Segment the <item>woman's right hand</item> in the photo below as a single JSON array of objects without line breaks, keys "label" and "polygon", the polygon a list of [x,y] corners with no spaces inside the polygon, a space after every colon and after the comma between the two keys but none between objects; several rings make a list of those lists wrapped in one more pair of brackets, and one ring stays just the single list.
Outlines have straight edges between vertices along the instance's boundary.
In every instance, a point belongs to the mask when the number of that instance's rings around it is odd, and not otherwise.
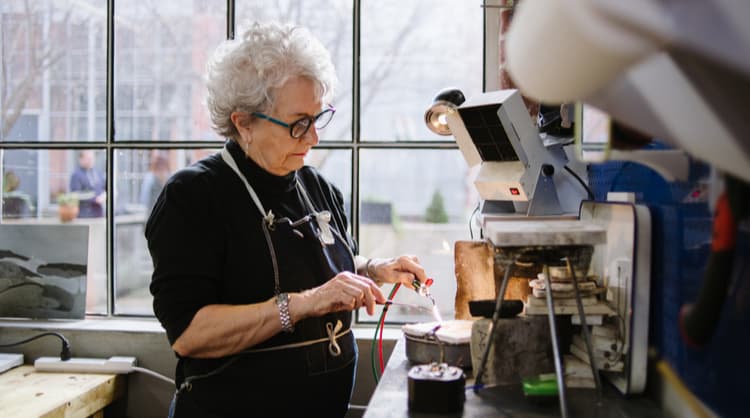
[{"label": "woman's right hand", "polygon": [[376,303],[383,303],[387,300],[378,286],[371,279],[349,272],[341,272],[323,285],[300,293],[296,304],[294,296],[290,302],[290,314],[295,321],[308,317],[321,316],[330,312],[349,311],[362,307],[366,307],[368,314],[373,316]]}]

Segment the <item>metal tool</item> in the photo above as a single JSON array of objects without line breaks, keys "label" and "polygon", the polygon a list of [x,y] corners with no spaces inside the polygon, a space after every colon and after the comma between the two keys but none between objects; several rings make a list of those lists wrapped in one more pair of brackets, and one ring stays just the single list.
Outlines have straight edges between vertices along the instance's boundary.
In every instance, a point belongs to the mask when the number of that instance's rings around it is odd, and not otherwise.
[{"label": "metal tool", "polygon": [[433,315],[437,322],[442,322],[442,318],[439,312],[439,309],[434,298],[430,293],[429,288],[434,281],[432,278],[428,278],[424,283],[421,282],[415,277],[412,282],[412,286],[416,292],[422,296],[427,297],[431,301],[433,306],[431,310]]},{"label": "metal tool", "polygon": [[420,309],[428,311],[432,311],[432,308],[426,306],[420,305],[403,303],[399,302],[395,302],[391,300],[387,300],[383,303],[379,303],[379,305],[389,305],[398,306],[415,309]]},{"label": "metal tool", "polygon": [[412,282],[412,286],[416,292],[423,296],[430,298],[434,304],[434,300],[431,295],[429,291],[429,286],[431,286],[434,281],[432,278],[428,278],[424,283],[421,282],[415,277]]}]

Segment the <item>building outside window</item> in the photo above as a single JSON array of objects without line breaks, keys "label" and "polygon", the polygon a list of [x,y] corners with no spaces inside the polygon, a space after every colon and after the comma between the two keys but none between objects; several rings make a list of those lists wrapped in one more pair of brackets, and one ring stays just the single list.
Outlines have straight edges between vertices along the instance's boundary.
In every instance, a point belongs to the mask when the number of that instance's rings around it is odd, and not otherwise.
[{"label": "building outside window", "polygon": [[[81,154],[90,151],[107,190],[102,216],[78,217],[69,222],[90,225],[87,314],[107,316],[153,316],[148,289],[152,268],[142,231],[154,199],[168,175],[221,148],[224,141],[213,132],[203,101],[206,93],[202,78],[206,61],[216,46],[233,31],[240,37],[244,23],[253,20],[291,21],[309,27],[330,49],[340,80],[334,105],[338,112],[307,161],[320,170],[344,192],[352,233],[357,239],[363,256],[386,257],[406,253],[418,256],[435,283],[433,291],[444,318],[453,316],[454,292],[453,242],[469,238],[469,219],[477,202],[469,171],[452,137],[439,137],[426,129],[422,115],[437,91],[448,86],[461,88],[468,97],[483,91],[483,9],[476,3],[445,0],[386,1],[344,0],[278,1],[230,0],[234,16],[227,12],[227,0],[5,0],[0,3],[0,168],[2,172],[2,223],[49,224],[62,223],[59,207],[71,190]],[[387,319],[397,322],[431,319],[425,312],[392,308]],[[396,298],[409,303],[427,303],[405,288]],[[360,311],[357,319],[362,322],[377,320]]]}]

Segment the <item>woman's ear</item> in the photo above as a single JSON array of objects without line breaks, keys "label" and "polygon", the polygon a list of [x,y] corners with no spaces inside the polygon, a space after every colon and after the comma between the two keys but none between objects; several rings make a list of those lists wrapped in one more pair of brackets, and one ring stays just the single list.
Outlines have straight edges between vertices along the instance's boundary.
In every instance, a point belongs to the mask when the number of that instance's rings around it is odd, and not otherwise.
[{"label": "woman's ear", "polygon": [[246,113],[240,112],[231,112],[230,118],[232,122],[236,128],[239,134],[238,142],[245,151],[246,153],[249,145],[252,141],[251,132],[252,130],[249,117]]},{"label": "woman's ear", "polygon": [[239,133],[244,129],[249,128],[250,124],[250,117],[246,113],[242,112],[235,111],[230,114],[230,119]]}]

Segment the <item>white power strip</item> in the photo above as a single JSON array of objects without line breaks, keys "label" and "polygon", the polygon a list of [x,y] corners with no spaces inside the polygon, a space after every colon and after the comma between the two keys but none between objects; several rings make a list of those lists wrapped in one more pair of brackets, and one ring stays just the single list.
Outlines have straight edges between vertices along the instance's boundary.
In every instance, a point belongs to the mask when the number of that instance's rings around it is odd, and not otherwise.
[{"label": "white power strip", "polygon": [[24,358],[23,354],[0,353],[0,374],[10,369],[23,364],[23,360]]},{"label": "white power strip", "polygon": [[86,358],[74,358],[64,361],[57,357],[40,357],[34,362],[34,366],[37,371],[50,372],[90,373],[113,373],[120,374],[129,373],[133,371],[136,364],[136,357],[131,357],[115,356],[108,359]]}]

